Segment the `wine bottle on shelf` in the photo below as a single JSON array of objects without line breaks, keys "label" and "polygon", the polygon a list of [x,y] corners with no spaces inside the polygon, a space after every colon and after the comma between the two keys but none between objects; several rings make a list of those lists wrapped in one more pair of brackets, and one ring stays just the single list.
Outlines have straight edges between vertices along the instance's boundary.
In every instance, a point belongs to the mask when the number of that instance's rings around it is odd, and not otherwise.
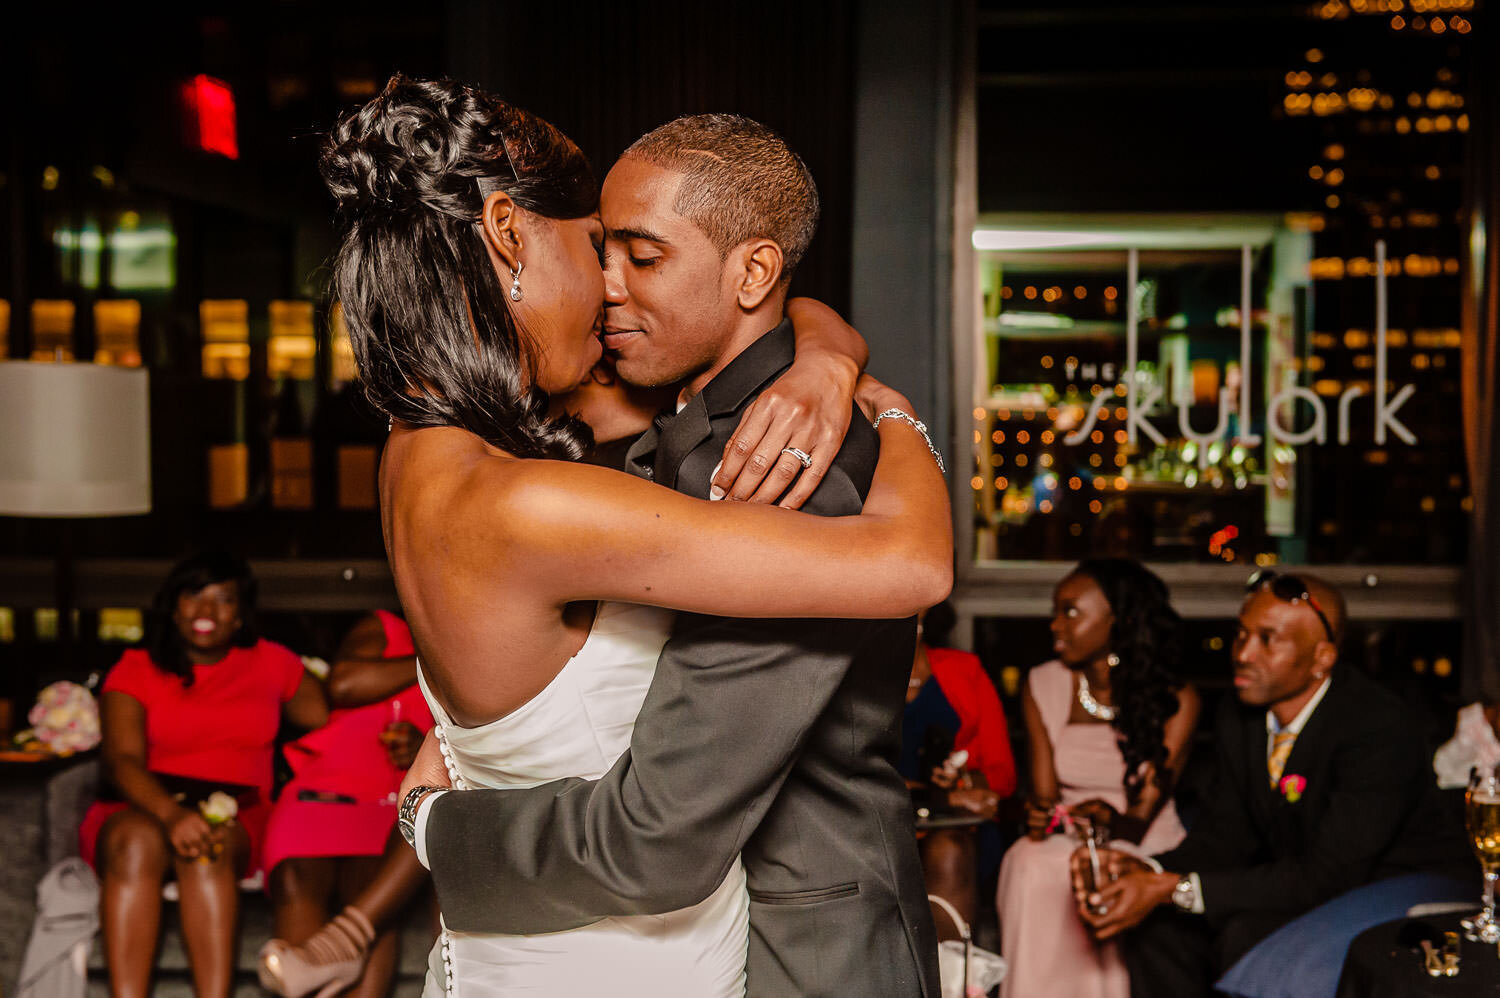
[{"label": "wine bottle on shelf", "polygon": [[230,509],[241,506],[246,502],[249,491],[249,448],[246,442],[246,382],[241,379],[216,383],[227,388],[226,398],[216,391],[214,395],[227,401],[227,410],[222,410],[216,405],[207,407],[212,429],[210,439],[217,437],[228,442],[210,444],[207,451],[208,503],[211,509]]}]

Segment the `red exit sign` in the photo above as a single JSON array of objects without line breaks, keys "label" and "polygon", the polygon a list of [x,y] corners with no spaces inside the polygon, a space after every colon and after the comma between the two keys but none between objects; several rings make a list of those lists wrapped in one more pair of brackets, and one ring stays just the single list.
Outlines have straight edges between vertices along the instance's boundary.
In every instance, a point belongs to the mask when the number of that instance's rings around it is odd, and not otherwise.
[{"label": "red exit sign", "polygon": [[206,152],[222,155],[232,160],[239,158],[234,94],[228,84],[215,78],[199,74],[183,86],[183,95],[188,116],[188,139]]}]

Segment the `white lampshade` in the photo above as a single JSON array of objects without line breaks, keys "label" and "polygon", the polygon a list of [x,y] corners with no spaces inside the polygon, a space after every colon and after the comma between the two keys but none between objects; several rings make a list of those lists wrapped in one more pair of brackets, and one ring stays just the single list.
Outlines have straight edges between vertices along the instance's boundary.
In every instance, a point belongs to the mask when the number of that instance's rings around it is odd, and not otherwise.
[{"label": "white lampshade", "polygon": [[0,361],[0,515],[43,517],[83,517],[149,513],[151,506],[149,436],[148,370],[100,366],[96,364]]}]

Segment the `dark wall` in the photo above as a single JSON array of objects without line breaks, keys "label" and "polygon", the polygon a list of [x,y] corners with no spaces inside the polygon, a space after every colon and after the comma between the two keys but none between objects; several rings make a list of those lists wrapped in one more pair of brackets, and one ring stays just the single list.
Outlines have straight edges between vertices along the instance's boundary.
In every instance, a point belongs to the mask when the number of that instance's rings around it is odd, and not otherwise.
[{"label": "dark wall", "polygon": [[819,230],[793,282],[792,293],[812,295],[847,313],[849,302],[853,78],[852,3],[843,0],[808,5],[778,0],[752,5],[640,2],[546,4],[455,0],[449,9],[449,71],[454,77],[480,85],[550,120],[572,137],[591,158],[601,179],[620,152],[638,136],[679,115],[713,111],[743,114],[776,129],[805,160],[820,189],[824,209]]},{"label": "dark wall", "polygon": [[914,5],[897,0],[866,0],[858,7],[855,82],[854,225],[849,267],[853,278],[851,317],[871,346],[870,373],[905,393],[930,428],[935,445],[952,459],[968,442],[953,440],[951,426],[951,325],[953,312],[954,134],[957,109],[953,89],[963,26],[956,21],[963,5],[946,0]]},{"label": "dark wall", "polygon": [[1284,73],[1310,47],[1321,43],[1324,26],[1308,17],[1306,5],[1270,2],[1247,5],[1120,4],[1075,0],[1059,5],[980,0],[977,64],[981,211],[1154,211],[1284,209],[1306,163],[1289,163],[1283,152],[1286,136],[1276,117]]}]

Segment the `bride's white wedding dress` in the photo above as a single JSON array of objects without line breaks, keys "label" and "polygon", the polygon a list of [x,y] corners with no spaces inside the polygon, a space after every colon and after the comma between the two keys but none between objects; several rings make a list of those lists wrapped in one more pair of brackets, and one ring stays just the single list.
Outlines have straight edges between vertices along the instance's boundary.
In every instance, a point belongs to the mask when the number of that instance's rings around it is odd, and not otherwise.
[{"label": "bride's white wedding dress", "polygon": [[[675,995],[711,998],[744,996],[748,929],[748,899],[743,871],[737,859],[724,882],[710,897],[693,907],[662,915],[614,917],[573,930],[526,936],[456,932],[444,928],[430,957],[424,998],[452,995],[485,998],[523,994],[628,998],[657,998]],[[544,690],[517,710],[495,721],[471,729],[455,725],[432,695],[418,666],[418,678],[433,715],[453,783],[458,789],[528,787],[567,777],[598,778],[606,772],[628,746],[635,721],[671,626],[674,613],[659,608],[601,602],[585,644]]]}]

